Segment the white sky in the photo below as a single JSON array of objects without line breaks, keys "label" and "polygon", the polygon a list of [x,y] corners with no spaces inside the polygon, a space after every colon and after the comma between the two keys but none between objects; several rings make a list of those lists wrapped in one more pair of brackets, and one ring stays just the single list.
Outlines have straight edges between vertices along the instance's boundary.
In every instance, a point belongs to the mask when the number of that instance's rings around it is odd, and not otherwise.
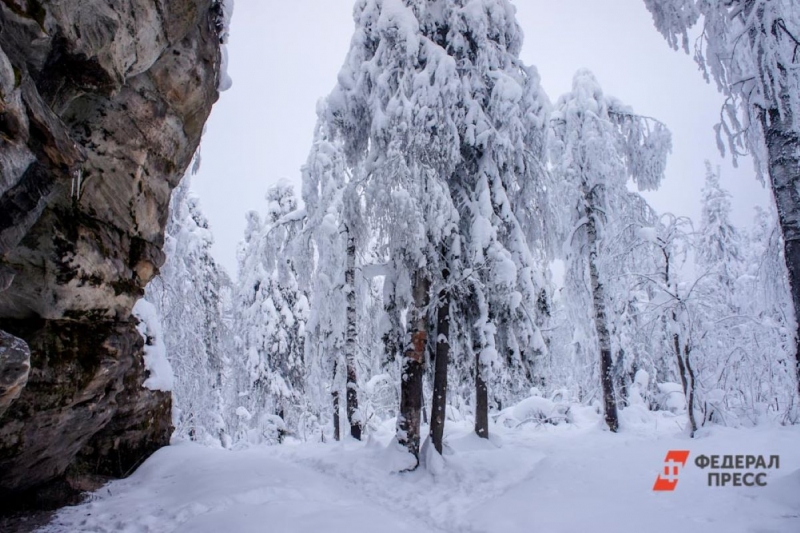
[{"label": "white sky", "polygon": [[[353,0],[236,0],[229,49],[233,89],[223,94],[213,110],[202,145],[202,168],[192,182],[215,235],[214,257],[235,277],[236,273],[236,249],[243,236],[246,211],[264,211],[266,189],[281,178],[288,178],[300,193],[300,169],[307,156],[313,136],[316,102],[331,91],[348,49],[353,29],[352,15]],[[722,184],[732,192],[736,224],[750,225],[754,204],[767,205],[771,198],[755,178],[750,160],[741,161],[739,170],[718,154],[713,129],[723,100],[714,87],[706,84],[689,55],[672,51],[655,28],[642,0],[514,0],[525,35],[523,60],[538,67],[544,87],[553,102],[571,87],[573,73],[583,66],[592,70],[607,93],[632,106],[636,112],[663,120],[673,132],[674,149],[668,165],[667,179],[659,192],[645,194],[656,210],[690,216],[699,224],[700,191],[705,173],[705,159],[722,168]]]}]

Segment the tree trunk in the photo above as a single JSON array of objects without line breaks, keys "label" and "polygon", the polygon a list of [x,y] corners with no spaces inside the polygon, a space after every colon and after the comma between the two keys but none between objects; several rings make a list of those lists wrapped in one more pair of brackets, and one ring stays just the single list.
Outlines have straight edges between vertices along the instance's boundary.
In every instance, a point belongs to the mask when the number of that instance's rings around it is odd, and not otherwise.
[{"label": "tree trunk", "polygon": [[784,257],[788,273],[790,293],[798,329],[794,331],[794,342],[798,391],[800,395],[800,351],[797,346],[800,339],[800,159],[800,135],[792,129],[792,117],[787,114],[783,119],[775,108],[760,115],[768,151],[768,167],[772,191],[777,209],[779,222],[784,244]]},{"label": "tree trunk", "polygon": [[[677,313],[673,310],[670,315],[673,322],[672,327],[668,327],[665,316],[665,328],[667,332],[672,331],[673,347],[676,357],[682,386],[687,404],[687,410],[691,431],[691,435],[693,438],[697,430],[697,426],[694,414],[694,407],[695,385],[694,374],[689,361],[690,350],[688,345],[682,348],[680,336],[677,332],[678,330],[678,318]],[[670,255],[665,249],[661,249],[665,260],[665,285],[677,296],[678,292],[677,285],[673,286],[671,283],[670,270]]]},{"label": "tree trunk", "polygon": [[[439,305],[437,313],[437,333],[432,406],[431,425],[430,429],[433,445],[440,455],[443,451],[443,435],[446,417],[448,366],[450,345],[449,341],[450,317],[450,294],[448,289],[442,289],[439,293]],[[447,282],[450,273],[446,268],[443,272],[443,281]]]},{"label": "tree trunk", "polygon": [[586,194],[587,202],[587,218],[586,227],[589,250],[589,259],[588,259],[595,318],[595,325],[599,343],[600,353],[601,380],[603,392],[605,412],[605,420],[611,432],[617,432],[619,428],[617,405],[614,387],[613,364],[610,335],[607,323],[604,288],[601,282],[597,266],[598,256],[597,229],[595,215],[595,210],[592,204],[591,193]]},{"label": "tree trunk", "polygon": [[[690,366],[688,357],[690,352],[688,346],[681,348],[681,342],[680,337],[677,333],[673,333],[673,347],[675,352],[682,386],[687,403],[687,412],[690,424],[692,438],[697,430],[697,426],[694,414],[694,397],[695,393],[694,374]],[[672,312],[672,321],[677,324],[677,318],[676,313]]]},{"label": "tree trunk", "polygon": [[685,364],[689,380],[688,405],[688,412],[691,428],[692,430],[691,437],[694,437],[697,430],[697,425],[694,410],[694,401],[696,390],[696,384],[694,371],[691,365],[690,355],[691,351],[688,345],[684,347],[684,354]]},{"label": "tree trunk", "polygon": [[345,344],[346,378],[346,391],[347,413],[351,436],[361,441],[362,423],[358,407],[357,386],[357,378],[355,362],[355,355],[357,344],[357,333],[356,322],[357,318],[355,278],[355,260],[356,248],[355,239],[352,233],[348,231],[347,250],[347,262],[345,276],[347,304],[346,313],[347,322]]},{"label": "tree trunk", "polygon": [[421,397],[420,401],[421,403],[421,410],[422,424],[429,424],[428,416],[427,407],[425,403],[424,391],[424,387],[420,387]]},{"label": "tree trunk", "polygon": [[628,381],[627,373],[625,372],[624,365],[626,353],[624,349],[620,348],[617,352],[617,358],[616,358],[614,374],[615,374],[616,388],[618,392],[618,402],[620,402],[626,407],[630,405]]},{"label": "tree trunk", "polygon": [[334,440],[339,441],[341,433],[340,432],[340,422],[339,399],[339,391],[335,388],[337,369],[337,365],[338,364],[334,363],[333,377],[334,387],[331,393],[332,397],[333,409]]},{"label": "tree trunk", "polygon": [[340,439],[340,426],[339,403],[339,393],[336,389],[332,392],[333,412],[334,438],[338,442]]},{"label": "tree trunk", "polygon": [[413,307],[408,313],[408,330],[410,337],[405,349],[402,369],[400,411],[397,426],[397,436],[398,442],[410,451],[419,460],[422,391],[425,354],[428,338],[427,315],[427,307],[429,300],[430,281],[419,271],[415,273],[412,291],[414,300]]},{"label": "tree trunk", "polygon": [[479,349],[476,354],[476,370],[475,374],[476,392],[475,432],[479,437],[489,439],[488,414],[488,388],[485,379],[485,372],[484,365],[481,360],[481,352]]}]

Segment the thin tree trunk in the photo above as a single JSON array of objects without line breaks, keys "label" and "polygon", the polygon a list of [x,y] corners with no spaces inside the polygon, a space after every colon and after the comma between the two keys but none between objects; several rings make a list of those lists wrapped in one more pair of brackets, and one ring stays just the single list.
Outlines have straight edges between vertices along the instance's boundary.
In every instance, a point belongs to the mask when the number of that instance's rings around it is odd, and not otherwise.
[{"label": "thin tree trunk", "polygon": [[690,357],[691,351],[688,345],[684,347],[684,354],[685,364],[689,379],[688,405],[689,405],[688,411],[690,423],[692,430],[691,436],[694,437],[698,427],[696,421],[694,411],[694,401],[696,390],[696,386],[695,375],[691,363]]},{"label": "thin tree trunk", "polygon": [[336,441],[340,441],[340,426],[339,403],[339,392],[335,390],[332,392],[333,412],[334,438]]},{"label": "thin tree trunk", "polygon": [[357,317],[355,279],[355,264],[356,246],[354,234],[348,231],[347,250],[347,262],[345,274],[345,281],[347,288],[346,330],[345,347],[346,375],[346,391],[347,413],[351,436],[357,440],[361,440],[362,424],[358,408],[357,385],[357,378],[355,362],[355,355],[357,343],[357,332],[356,323]]},{"label": "thin tree trunk", "polygon": [[605,412],[605,420],[611,432],[618,432],[619,426],[616,397],[614,389],[613,362],[609,329],[608,330],[605,302],[604,286],[601,282],[597,266],[598,256],[597,229],[595,217],[595,210],[592,204],[591,192],[586,195],[587,206],[586,210],[587,216],[586,229],[589,248],[589,260],[588,258],[595,318],[595,326],[598,337],[600,352],[601,380],[603,392]]},{"label": "thin tree trunk", "polygon": [[400,414],[398,418],[397,437],[399,443],[408,449],[419,460],[422,391],[425,354],[428,338],[427,315],[426,309],[429,301],[430,282],[420,270],[414,276],[412,292],[414,300],[413,308],[408,311],[408,330],[410,339],[406,347],[403,360],[401,384]]},{"label": "thin tree trunk", "polygon": [[421,400],[421,410],[422,424],[429,424],[427,408],[426,403],[425,405],[424,387],[420,388],[421,397],[420,402]]},{"label": "thin tree trunk", "polygon": [[797,346],[800,341],[800,161],[800,135],[792,129],[792,117],[787,114],[783,119],[775,108],[762,114],[761,119],[768,151],[769,175],[784,244],[784,257],[788,273],[790,293],[798,329],[794,333],[794,342],[798,391],[800,395],[800,351]]},{"label": "thin tree trunk", "polygon": [[475,373],[476,393],[475,433],[482,438],[489,439],[488,413],[488,389],[485,378],[485,366],[481,360],[481,352],[479,349],[476,354],[476,369]]},{"label": "thin tree trunk", "polygon": [[[443,436],[446,417],[448,366],[450,345],[449,341],[450,319],[450,292],[446,289],[442,289],[439,294],[439,306],[437,312],[437,335],[432,405],[431,426],[430,431],[433,444],[439,454],[443,453]],[[443,281],[447,282],[450,273],[446,268],[443,272]]]},{"label": "thin tree trunk", "polygon": [[[484,350],[495,344],[487,339],[486,335],[494,335],[485,329],[486,324],[493,323],[494,319],[492,312],[489,308],[481,289],[473,287],[476,309],[480,310],[475,327],[479,328],[475,333],[473,339],[473,350],[475,358],[475,390],[476,394],[475,411],[475,432],[479,437],[489,439],[488,412],[488,388],[487,381],[489,374],[489,370],[483,359]],[[485,307],[486,316],[482,315]]]},{"label": "thin tree trunk", "polygon": [[617,350],[616,367],[614,372],[617,384],[616,388],[619,393],[618,397],[618,401],[621,401],[622,405],[626,407],[630,405],[629,390],[626,372],[624,370],[624,363],[626,354],[623,348]]},{"label": "thin tree trunk", "polygon": [[334,387],[331,393],[332,397],[333,407],[333,415],[334,435],[334,439],[339,442],[340,438],[340,422],[339,399],[339,391],[335,388],[337,369],[337,363],[334,363],[333,378]]},{"label": "thin tree trunk", "polygon": [[[680,337],[677,333],[673,333],[673,348],[675,353],[682,387],[688,402],[688,378],[686,373],[686,369],[682,355]],[[673,313],[672,317],[673,322],[677,322],[675,313]]]},{"label": "thin tree trunk", "polygon": [[[697,426],[694,414],[694,397],[695,393],[694,376],[688,361],[689,349],[687,345],[682,351],[680,337],[677,333],[673,333],[673,347],[675,352],[682,386],[687,403],[687,412],[690,424],[691,432],[692,437],[697,430]],[[673,311],[672,316],[673,322],[677,323],[677,316]]]},{"label": "thin tree trunk", "polygon": [[[691,431],[692,438],[697,430],[697,426],[694,414],[694,405],[695,387],[694,374],[689,363],[689,355],[690,351],[688,346],[684,347],[684,351],[682,352],[680,335],[677,333],[678,321],[677,313],[673,310],[670,314],[674,325],[670,328],[666,322],[667,318],[664,316],[664,324],[667,332],[672,331],[673,347],[676,357],[682,386],[687,404],[687,410]],[[665,261],[665,286],[672,289],[673,294],[678,295],[677,287],[671,286],[670,268],[671,266],[670,255],[663,247],[662,251]],[[682,353],[686,354],[685,359]]]},{"label": "thin tree trunk", "polygon": [[400,333],[403,329],[398,312],[394,294],[395,290],[394,280],[391,276],[387,276],[384,285],[384,291],[388,296],[384,310],[389,322],[389,326],[385,332],[382,339],[384,347],[386,361],[393,361],[397,359],[400,354],[402,342]]}]

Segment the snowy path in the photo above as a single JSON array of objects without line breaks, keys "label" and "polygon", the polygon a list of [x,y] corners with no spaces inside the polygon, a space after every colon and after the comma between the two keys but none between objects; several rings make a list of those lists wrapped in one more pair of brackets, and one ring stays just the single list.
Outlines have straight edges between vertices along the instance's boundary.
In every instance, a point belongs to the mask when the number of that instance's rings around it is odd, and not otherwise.
[{"label": "snowy path", "polygon": [[[182,444],[160,451],[129,479],[115,482],[98,492],[91,503],[62,511],[50,526],[40,531],[51,533],[96,532],[156,533],[345,532],[501,532],[570,533],[574,532],[797,533],[800,527],[800,427],[759,430],[716,429],[703,439],[689,440],[664,422],[660,429],[637,426],[617,436],[599,430],[594,426],[498,430],[502,435],[494,444],[476,439],[462,425],[451,432],[448,439],[452,450],[439,472],[395,473],[397,454],[381,440],[360,443],[310,444],[229,452]],[[772,470],[767,488],[707,487],[705,473],[691,464],[682,472],[676,492],[655,494],[651,488],[668,449],[689,449],[694,457],[700,454],[780,454],[781,470]]]},{"label": "snowy path", "polygon": [[136,532],[235,533],[295,531],[304,532],[320,531],[332,524],[349,524],[357,531],[370,531],[375,523],[383,524],[389,533],[425,530],[413,522],[402,524],[393,515],[375,506],[365,505],[363,499],[352,496],[333,480],[311,470],[276,459],[274,449],[264,448],[234,453],[184,444],[162,449],[129,479],[112,483],[97,493],[93,502],[63,511],[45,531],[71,532]]}]

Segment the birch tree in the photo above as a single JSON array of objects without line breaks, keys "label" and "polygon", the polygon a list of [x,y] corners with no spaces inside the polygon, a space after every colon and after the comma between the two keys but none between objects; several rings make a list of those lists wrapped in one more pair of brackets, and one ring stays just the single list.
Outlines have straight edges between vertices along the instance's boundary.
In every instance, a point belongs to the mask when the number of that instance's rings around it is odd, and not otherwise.
[{"label": "birch tree", "polygon": [[661,123],[638,116],[614,99],[606,97],[593,75],[583,69],[574,76],[572,91],[559,99],[553,118],[552,153],[559,177],[569,184],[568,191],[574,191],[572,218],[572,231],[567,244],[567,254],[577,281],[575,288],[585,283],[589,289],[598,353],[606,423],[612,431],[618,431],[617,402],[614,388],[612,343],[607,306],[606,281],[599,267],[603,251],[604,223],[609,213],[619,208],[619,201],[626,193],[626,183],[630,178],[642,189],[655,189],[662,180],[671,142],[669,133]]},{"label": "birch tree", "polygon": [[[348,232],[343,226],[343,197],[347,182],[344,157],[340,145],[330,139],[321,107],[314,143],[303,171],[303,196],[307,213],[306,226],[298,238],[296,246],[302,282],[311,296],[306,348],[309,393],[317,406],[324,406],[330,396],[335,440],[340,439],[340,391],[344,380],[356,378],[355,372],[347,372],[345,358],[352,362],[353,344],[347,347],[349,357],[345,357],[347,339],[353,340],[355,332],[347,321],[352,318],[350,300],[356,293],[346,287],[346,273],[354,260],[355,250],[348,249]],[[360,435],[360,424],[355,420],[350,432]],[[357,390],[347,382],[348,392]]]},{"label": "birch tree", "polygon": [[702,33],[694,48],[694,57],[707,81],[713,80],[726,99],[721,112],[721,119],[716,128],[719,147],[722,152],[729,150],[735,163],[738,156],[748,152],[753,156],[758,178],[769,183],[777,208],[779,225],[783,239],[783,251],[795,317],[794,350],[796,359],[797,387],[800,392],[800,351],[796,348],[800,335],[800,251],[800,153],[797,149],[800,139],[800,8],[795,0],[644,0],[652,15],[656,27],[675,50],[682,48],[689,53],[689,31],[698,23],[702,24]]}]

